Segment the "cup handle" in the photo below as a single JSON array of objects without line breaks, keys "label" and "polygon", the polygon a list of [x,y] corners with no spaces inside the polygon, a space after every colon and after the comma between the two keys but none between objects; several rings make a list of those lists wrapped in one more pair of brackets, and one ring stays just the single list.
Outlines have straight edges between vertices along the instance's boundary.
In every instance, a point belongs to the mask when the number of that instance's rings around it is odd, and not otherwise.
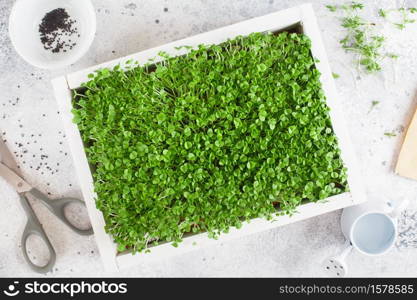
[{"label": "cup handle", "polygon": [[353,247],[352,243],[348,240],[346,240],[343,251],[338,255],[338,257],[340,261],[344,261],[346,257],[351,251],[353,248]]}]

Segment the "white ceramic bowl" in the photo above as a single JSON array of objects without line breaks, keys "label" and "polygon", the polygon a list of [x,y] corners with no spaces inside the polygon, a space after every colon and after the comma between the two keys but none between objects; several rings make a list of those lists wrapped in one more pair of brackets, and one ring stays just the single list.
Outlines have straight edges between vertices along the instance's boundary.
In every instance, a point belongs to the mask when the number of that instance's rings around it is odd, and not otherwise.
[{"label": "white ceramic bowl", "polygon": [[[96,17],[93,5],[89,0],[17,0],[12,9],[9,20],[9,32],[12,43],[14,47],[21,57],[29,63],[37,67],[47,69],[53,69],[65,67],[75,62],[86,53],[94,39],[96,28]],[[78,33],[70,37],[72,42],[76,41],[76,45],[64,52],[52,53],[51,50],[46,50],[40,39],[39,26],[45,14],[57,8],[64,8],[72,19],[77,20],[75,25],[78,29]]]}]

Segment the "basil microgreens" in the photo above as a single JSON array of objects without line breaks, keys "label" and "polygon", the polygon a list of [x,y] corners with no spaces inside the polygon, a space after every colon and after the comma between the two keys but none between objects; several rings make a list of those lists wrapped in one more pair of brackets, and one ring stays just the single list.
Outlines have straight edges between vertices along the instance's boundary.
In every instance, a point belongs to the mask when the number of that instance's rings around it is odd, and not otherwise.
[{"label": "basil microgreens", "polygon": [[74,94],[74,119],[80,130],[89,162],[93,168],[97,207],[102,211],[106,222],[106,231],[112,235],[120,250],[142,251],[161,242],[171,242],[177,246],[185,233],[208,232],[210,237],[217,237],[219,233],[228,231],[231,226],[240,227],[242,223],[256,217],[271,219],[278,207],[282,214],[291,213],[304,201],[314,202],[348,190],[346,171],[341,160],[337,140],[332,128],[323,92],[310,50],[310,41],[305,35],[282,33],[278,35],[255,33],[245,37],[238,37],[222,44],[209,46],[201,45],[184,56],[170,57],[165,53],[159,54],[164,58],[162,62],[140,66],[131,61],[126,72],[118,66],[111,70],[105,69],[99,71]]}]

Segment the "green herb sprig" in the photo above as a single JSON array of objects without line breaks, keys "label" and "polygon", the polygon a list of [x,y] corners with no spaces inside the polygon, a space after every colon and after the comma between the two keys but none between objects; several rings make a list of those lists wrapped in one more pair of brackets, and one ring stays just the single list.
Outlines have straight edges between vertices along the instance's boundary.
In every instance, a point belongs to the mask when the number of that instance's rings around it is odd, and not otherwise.
[{"label": "green herb sprig", "polygon": [[[362,66],[367,73],[374,73],[381,70],[381,61],[386,58],[390,58],[395,59],[399,57],[396,54],[388,53],[384,50],[385,38],[383,35],[376,33],[375,28],[376,24],[365,19],[360,14],[364,7],[363,3],[355,2],[349,2],[348,4],[338,5],[325,5],[331,12],[341,11],[342,15],[341,20],[341,26],[346,29],[347,34],[340,42],[342,48],[357,55],[357,65]],[[415,22],[415,21],[407,17],[407,12],[414,12],[414,9],[404,9],[401,11],[403,15],[403,22],[396,24],[399,27],[403,27],[407,23]],[[388,14],[387,10],[379,9],[379,16],[386,18]]]}]

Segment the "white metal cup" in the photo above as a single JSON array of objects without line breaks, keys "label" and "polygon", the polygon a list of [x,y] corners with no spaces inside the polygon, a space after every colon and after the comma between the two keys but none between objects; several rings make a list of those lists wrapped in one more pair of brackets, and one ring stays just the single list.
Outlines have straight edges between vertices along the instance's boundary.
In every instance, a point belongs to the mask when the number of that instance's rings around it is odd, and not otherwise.
[{"label": "white metal cup", "polygon": [[402,201],[401,205],[394,208],[387,202],[371,202],[373,201],[350,207],[344,209],[341,218],[341,225],[343,234],[353,247],[361,253],[372,256],[383,254],[390,250],[395,243],[397,235],[397,217],[406,205],[407,201]]}]

